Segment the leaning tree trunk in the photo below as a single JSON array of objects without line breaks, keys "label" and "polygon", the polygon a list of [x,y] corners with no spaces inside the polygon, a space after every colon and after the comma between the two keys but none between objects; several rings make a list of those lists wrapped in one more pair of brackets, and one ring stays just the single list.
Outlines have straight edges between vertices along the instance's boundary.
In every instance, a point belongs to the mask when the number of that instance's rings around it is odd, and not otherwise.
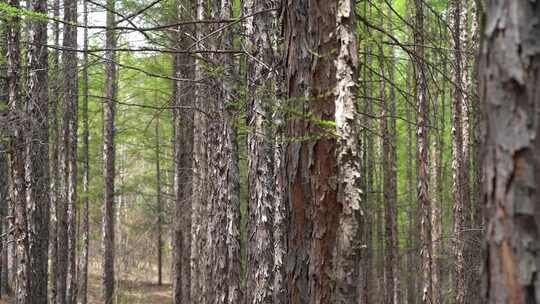
[{"label": "leaning tree trunk", "polygon": [[115,229],[114,218],[114,192],[115,186],[114,182],[115,176],[115,117],[116,107],[115,103],[117,87],[116,84],[116,55],[115,51],[116,43],[116,36],[113,28],[115,24],[115,0],[107,0],[107,18],[106,47],[107,51],[105,56],[106,60],[105,99],[106,98],[104,105],[103,148],[104,199],[102,212],[103,216],[102,225],[102,252],[103,256],[102,275],[103,299],[105,304],[112,304],[114,299],[115,279],[115,248],[114,233]]},{"label": "leaning tree trunk", "polygon": [[[25,162],[26,186],[26,216],[27,226],[25,231],[28,243],[26,260],[20,262],[28,264],[27,291],[18,290],[17,303],[30,303],[34,304],[47,303],[48,273],[49,203],[50,202],[49,193],[48,132],[48,75],[47,22],[42,20],[33,20],[28,23],[28,41],[27,58],[28,71],[27,80],[26,107],[28,122],[24,122],[28,129],[25,137],[26,141],[26,158]],[[47,14],[47,0],[35,0],[27,3],[30,10],[41,14]]]},{"label": "leaning tree trunk", "polygon": [[360,134],[360,125],[356,102],[357,81],[358,51],[355,34],[355,2],[351,0],[339,0],[336,12],[338,48],[338,56],[336,62],[337,69],[336,80],[337,81],[335,107],[336,132],[338,137],[336,152],[338,169],[337,176],[338,201],[341,207],[337,232],[334,256],[335,260],[335,286],[331,303],[356,304],[360,295],[357,283],[360,276],[359,259],[362,246],[362,202],[363,194],[361,189],[362,181]]},{"label": "leaning tree trunk", "polygon": [[487,10],[487,19],[482,50],[481,69],[481,93],[487,116],[487,132],[484,139],[484,161],[485,179],[483,186],[487,220],[487,255],[484,260],[485,303],[537,303],[540,296],[540,278],[537,272],[540,266],[539,261],[538,209],[540,182],[540,169],[538,153],[540,146],[540,124],[538,112],[540,105],[540,49],[538,45],[540,30],[535,20],[540,16],[540,5],[532,1],[504,0],[506,1],[490,1]]},{"label": "leaning tree trunk", "polygon": [[335,157],[336,149],[336,140],[333,135],[334,131],[328,129],[328,121],[334,121],[335,106],[333,93],[336,85],[335,51],[339,46],[335,32],[336,26],[337,2],[330,1],[298,0],[284,4],[284,29],[286,50],[284,63],[286,71],[287,95],[289,115],[285,133],[288,140],[285,146],[285,188],[290,214],[287,265],[288,302],[293,304],[302,303],[330,303],[332,299],[332,291],[335,278],[333,274],[333,256],[336,245],[336,234],[338,230],[340,204],[337,199],[338,195],[335,178],[337,174]]},{"label": "leaning tree trunk", "polygon": [[424,62],[424,5],[423,0],[415,0],[416,15],[415,34],[415,57],[416,71],[416,95],[417,125],[416,129],[417,143],[417,149],[416,153],[417,161],[417,175],[418,179],[417,194],[418,207],[420,211],[420,250],[422,286],[421,285],[422,303],[430,303],[432,297],[431,274],[431,233],[430,216],[431,210],[428,189],[429,179],[428,170],[429,166],[428,159],[427,133],[428,115],[427,87],[426,78],[427,71]]}]

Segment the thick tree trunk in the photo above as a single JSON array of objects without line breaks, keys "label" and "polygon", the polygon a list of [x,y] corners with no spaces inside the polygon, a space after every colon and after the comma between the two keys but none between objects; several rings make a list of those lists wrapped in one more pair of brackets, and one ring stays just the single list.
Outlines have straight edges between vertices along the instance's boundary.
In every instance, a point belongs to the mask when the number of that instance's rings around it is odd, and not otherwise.
[{"label": "thick tree trunk", "polygon": [[112,28],[115,24],[115,13],[114,15],[115,4],[115,0],[107,0],[107,18],[106,45],[107,51],[105,56],[106,60],[106,73],[105,90],[104,94],[106,99],[104,106],[103,149],[104,199],[102,213],[103,217],[102,224],[102,252],[103,256],[102,275],[103,299],[105,304],[112,304],[115,287],[115,243],[114,239],[115,225],[114,221],[115,215],[114,211],[115,167],[115,117],[116,107],[115,103],[117,86],[116,81],[116,55],[115,51],[116,43],[116,37],[115,32]]},{"label": "thick tree trunk", "polygon": [[416,153],[417,161],[417,178],[418,182],[417,191],[417,195],[418,207],[420,211],[420,254],[422,279],[421,282],[422,303],[430,303],[432,298],[431,269],[432,258],[431,253],[431,224],[430,220],[431,206],[428,189],[429,180],[428,169],[429,168],[427,135],[428,114],[428,110],[426,74],[427,72],[424,62],[424,4],[422,0],[415,0],[416,17],[415,32],[415,44],[416,86],[416,97],[417,125],[416,129],[417,143],[417,149]]},{"label": "thick tree trunk", "polygon": [[[540,15],[540,6],[534,1],[490,1],[488,6],[481,65],[481,93],[487,116],[487,132],[484,139],[484,158],[485,180],[483,184],[484,197],[486,201],[487,229],[487,247],[488,253],[485,259],[484,275],[485,299],[486,303],[537,303],[540,295],[540,279],[537,274],[538,264],[538,209],[540,181],[539,169],[540,129],[538,110],[540,106],[540,97],[538,88],[540,83],[540,51],[538,44],[540,29],[534,20]],[[500,21],[504,15],[505,22]]]},{"label": "thick tree trunk", "polygon": [[[28,243],[26,260],[22,260],[20,264],[27,263],[28,271],[28,282],[26,291],[19,289],[17,296],[17,303],[47,303],[48,271],[49,203],[49,193],[48,132],[48,78],[47,23],[41,20],[31,20],[28,25],[28,36],[27,63],[28,67],[27,84],[28,89],[26,103],[28,122],[26,123],[28,130],[26,136],[26,159],[25,163],[26,185],[26,212],[27,230],[25,231]],[[47,2],[43,0],[35,0],[27,3],[30,10],[43,14],[47,13]]]},{"label": "thick tree trunk", "polygon": [[333,255],[336,244],[336,237],[341,207],[337,199],[337,178],[335,155],[336,140],[325,126],[324,122],[334,119],[335,106],[333,93],[336,83],[335,51],[338,47],[335,29],[336,23],[337,3],[333,1],[300,0],[286,2],[284,9],[284,27],[286,51],[285,58],[288,108],[290,115],[287,120],[286,135],[289,140],[285,148],[285,190],[290,211],[289,251],[287,261],[288,302],[293,304],[300,303],[328,303],[332,301],[333,275]]},{"label": "thick tree trunk", "polygon": [[337,158],[338,201],[341,206],[334,256],[335,260],[335,287],[331,303],[356,304],[359,297],[359,289],[357,284],[361,270],[359,266],[360,252],[362,248],[362,206],[363,194],[361,189],[362,181],[360,134],[360,124],[356,106],[357,74],[358,59],[355,33],[355,2],[351,0],[339,0],[337,8],[337,37],[339,45],[336,63],[337,69],[336,79],[337,83],[335,105],[336,132],[338,137],[336,152]]},{"label": "thick tree trunk", "polygon": [[[250,55],[258,61],[249,60],[247,78],[249,97],[249,112],[248,125],[250,129],[248,136],[249,197],[248,208],[248,235],[247,296],[247,303],[254,304],[273,303],[275,243],[274,236],[274,220],[275,206],[279,203],[280,197],[276,196],[275,157],[273,136],[275,131],[272,127],[272,109],[275,105],[275,83],[277,79],[270,67],[276,66],[277,58],[276,48],[273,38],[275,32],[273,19],[277,17],[274,13],[258,14],[246,20],[247,48]],[[244,2],[244,14],[246,15],[276,7],[276,0],[252,0]]]}]

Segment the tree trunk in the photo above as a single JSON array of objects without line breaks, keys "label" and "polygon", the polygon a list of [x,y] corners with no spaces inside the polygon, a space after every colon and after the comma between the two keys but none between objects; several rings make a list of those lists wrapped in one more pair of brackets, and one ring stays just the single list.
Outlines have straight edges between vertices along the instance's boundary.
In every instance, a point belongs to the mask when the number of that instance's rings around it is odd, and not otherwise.
[{"label": "tree trunk", "polygon": [[67,238],[68,243],[67,252],[66,301],[67,304],[71,304],[76,302],[76,272],[77,268],[76,255],[77,246],[76,241],[77,216],[76,212],[77,198],[77,158],[78,126],[78,76],[77,53],[69,50],[77,48],[77,28],[75,25],[77,22],[77,0],[64,0],[64,19],[65,23],[63,31],[63,46],[65,49],[62,54],[64,77],[64,87],[63,98],[68,110],[63,114],[67,116],[68,124],[67,145],[65,148],[68,155],[66,159],[68,163],[67,168]]},{"label": "tree trunk", "polygon": [[420,250],[422,286],[422,303],[429,303],[432,298],[431,273],[431,235],[430,214],[431,212],[428,188],[429,180],[428,170],[429,166],[427,140],[428,108],[426,75],[427,71],[424,62],[424,4],[422,0],[415,0],[416,17],[415,32],[415,44],[416,86],[416,95],[417,125],[416,129],[417,143],[417,178],[418,182],[417,191],[417,195],[418,207],[420,211]]},{"label": "tree trunk", "polygon": [[[58,110],[61,96],[60,92],[61,82],[59,62],[60,51],[53,49],[51,61],[51,71],[49,79],[50,85],[50,101],[51,109],[50,113],[51,135],[51,154],[50,159],[51,167],[50,171],[51,181],[51,212],[50,235],[50,246],[51,264],[50,277],[51,279],[50,300],[52,304],[57,303],[58,259],[58,244],[57,239],[58,215],[58,203],[60,198],[59,187],[60,189],[59,152],[61,141],[58,120]],[[55,18],[53,25],[53,40],[55,46],[59,46],[60,28],[60,0],[54,0],[53,5],[53,15]]]},{"label": "tree trunk", "polygon": [[[248,65],[247,79],[249,96],[248,102],[249,112],[248,125],[250,129],[248,136],[248,164],[249,170],[248,235],[247,296],[247,303],[254,304],[273,303],[275,243],[274,236],[274,218],[275,206],[280,198],[276,195],[275,162],[274,143],[272,139],[275,131],[272,127],[272,109],[276,100],[275,85],[277,78],[270,67],[276,66],[277,58],[276,47],[273,43],[275,13],[269,13],[257,15],[246,20],[247,49],[253,58],[257,58],[257,61],[249,60]],[[252,0],[244,2],[244,14],[246,15],[276,7],[276,0]]]},{"label": "tree trunk", "polygon": [[337,8],[337,37],[339,45],[338,56],[336,62],[337,70],[336,79],[337,83],[335,105],[336,130],[338,138],[336,151],[338,171],[337,175],[338,183],[338,194],[337,198],[341,208],[337,233],[335,252],[335,286],[332,303],[352,304],[357,302],[359,297],[359,290],[357,284],[361,270],[359,264],[360,252],[362,248],[362,206],[363,194],[361,189],[362,181],[360,134],[360,125],[356,105],[358,50],[354,33],[355,29],[355,2],[351,0],[339,0]]},{"label": "tree trunk", "polygon": [[300,303],[328,303],[332,301],[333,273],[333,255],[336,244],[336,236],[339,220],[340,205],[337,199],[337,189],[335,153],[336,140],[325,126],[325,122],[334,120],[335,105],[333,93],[336,83],[335,50],[339,48],[335,35],[337,3],[330,1],[318,2],[312,0],[288,1],[284,8],[284,28],[286,49],[285,58],[288,108],[290,115],[287,120],[286,135],[289,140],[285,147],[285,190],[290,211],[290,225],[287,262],[288,302],[293,304]]},{"label": "tree trunk", "polygon": [[452,32],[453,40],[453,69],[452,78],[454,85],[452,103],[452,176],[453,218],[454,222],[453,233],[453,253],[455,261],[454,276],[454,280],[455,300],[457,304],[461,304],[465,303],[465,265],[464,244],[465,214],[463,198],[463,157],[462,107],[463,99],[462,72],[463,63],[462,65],[461,32],[461,0],[454,0],[451,4]]},{"label": "tree trunk", "polygon": [[[90,176],[89,151],[89,128],[88,105],[89,86],[88,67],[89,62],[88,53],[84,53],[83,57],[82,78],[82,95],[83,93],[82,118],[83,129],[82,138],[82,192],[82,226],[81,228],[82,238],[81,242],[82,244],[79,263],[78,280],[78,304],[87,304],[88,300],[88,295],[87,291],[88,285],[88,268],[90,231],[89,230],[89,180]],[[84,25],[88,26],[88,1],[84,0],[83,6],[84,12]],[[88,29],[84,28],[84,50],[88,50]]]},{"label": "tree trunk", "polygon": [[[538,209],[540,177],[538,152],[540,148],[538,112],[540,101],[538,87],[540,83],[540,51],[538,44],[540,29],[534,21],[540,14],[540,6],[534,1],[488,1],[486,26],[484,30],[484,43],[482,48],[481,71],[481,93],[487,116],[487,132],[484,138],[484,156],[485,180],[483,184],[483,191],[486,204],[487,226],[487,255],[484,260],[484,294],[486,303],[538,303],[540,292],[539,278],[537,274],[538,265]],[[504,15],[505,22],[500,21]]]},{"label": "tree trunk", "polygon": [[[194,181],[193,175],[194,147],[194,111],[186,108],[195,106],[195,102],[191,97],[195,91],[194,84],[181,81],[175,81],[173,93],[174,103],[177,107],[173,112],[174,134],[174,151],[175,167],[174,171],[175,211],[175,218],[180,219],[174,224],[173,245],[173,304],[191,304],[191,288],[194,284],[191,278],[191,257],[192,241],[197,241],[192,236],[191,232],[193,228],[192,222],[193,194],[192,185]],[[183,79],[193,76],[195,60],[190,55],[175,54],[173,66],[176,79]],[[179,6],[178,20],[186,20],[191,17],[194,1],[183,0],[183,6]],[[177,47],[181,49],[192,43],[188,35],[176,34],[175,41]],[[194,26],[187,30],[193,34]]]},{"label": "tree trunk", "polygon": [[[48,145],[43,143],[48,143],[48,77],[47,22],[40,20],[31,20],[28,25],[28,39],[27,60],[28,70],[27,81],[26,106],[28,118],[26,140],[26,160],[25,164],[26,184],[26,212],[27,230],[23,229],[28,241],[27,254],[20,264],[27,263],[28,275],[27,291],[18,290],[17,303],[47,303],[48,270],[49,204],[49,182]],[[34,0],[27,3],[30,10],[45,15],[47,11],[47,2],[43,0]]]},{"label": "tree trunk", "polygon": [[107,0],[107,18],[106,45],[107,51],[105,55],[106,63],[105,101],[104,106],[103,147],[104,200],[102,212],[103,217],[102,224],[102,252],[103,256],[102,275],[103,299],[105,304],[112,304],[115,287],[115,251],[114,232],[115,228],[114,219],[115,215],[114,210],[114,201],[115,157],[115,144],[114,140],[115,134],[116,90],[117,92],[116,79],[116,55],[115,51],[116,43],[116,37],[114,29],[112,28],[115,24],[115,0]]},{"label": "tree trunk", "polygon": [[[162,216],[163,210],[161,195],[161,187],[160,148],[160,135],[159,131],[160,125],[160,120],[159,115],[156,119],[155,133],[156,139],[155,151],[156,153],[156,207],[157,225],[156,223],[157,235],[156,245],[157,253],[157,263],[158,277],[157,282],[158,286],[162,286],[163,282],[162,273],[163,248],[162,229],[163,221]],[[156,103],[158,98],[155,98]]]},{"label": "tree trunk", "polygon": [[[195,103],[194,120],[193,173],[193,189],[192,222],[191,235],[192,239],[191,254],[191,293],[193,303],[200,303],[204,304],[204,294],[203,289],[205,273],[203,268],[205,261],[203,251],[206,241],[206,235],[205,222],[203,222],[204,210],[206,201],[205,196],[207,192],[205,183],[207,174],[206,155],[206,129],[207,119],[205,114],[200,110],[205,109],[206,85],[201,83],[197,83],[195,89]],[[202,58],[198,58],[195,63],[195,74],[196,80],[201,80],[204,76],[203,62]],[[197,20],[203,20],[206,15],[204,0],[197,0],[196,3]],[[196,36],[198,40],[204,36],[205,28],[203,24],[198,24],[196,31]],[[197,51],[204,49],[203,43],[197,43]]]}]

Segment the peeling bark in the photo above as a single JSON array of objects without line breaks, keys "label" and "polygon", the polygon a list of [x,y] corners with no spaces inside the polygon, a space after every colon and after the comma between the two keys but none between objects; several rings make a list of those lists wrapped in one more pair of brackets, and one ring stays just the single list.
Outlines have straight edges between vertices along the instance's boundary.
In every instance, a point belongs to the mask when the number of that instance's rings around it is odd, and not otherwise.
[{"label": "peeling bark", "polygon": [[540,29],[537,24],[540,13],[540,5],[533,1],[507,1],[489,1],[481,58],[481,96],[486,108],[487,120],[487,132],[484,138],[484,156],[483,161],[485,176],[483,187],[486,203],[487,227],[487,253],[484,270],[484,300],[488,303],[534,303],[540,300],[540,286],[538,272],[540,266],[538,256],[539,199],[538,190],[540,186],[539,163],[540,135],[538,109],[540,105]]}]

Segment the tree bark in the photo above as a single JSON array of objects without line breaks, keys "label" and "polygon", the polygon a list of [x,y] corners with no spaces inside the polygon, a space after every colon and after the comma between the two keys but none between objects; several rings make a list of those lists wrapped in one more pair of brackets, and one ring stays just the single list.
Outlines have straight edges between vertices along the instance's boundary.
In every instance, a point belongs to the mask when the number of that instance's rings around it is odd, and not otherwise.
[{"label": "tree bark", "polygon": [[[163,210],[161,195],[161,182],[160,153],[160,135],[159,131],[160,125],[160,120],[159,115],[156,119],[155,133],[156,139],[155,147],[156,159],[156,216],[157,224],[156,222],[157,238],[156,242],[157,256],[157,265],[158,275],[157,282],[158,286],[162,286],[163,282],[162,274],[163,260],[163,241],[162,236],[163,214]],[[155,99],[157,103],[157,98],[155,98]]]},{"label": "tree bark", "polygon": [[[487,132],[484,138],[484,159],[485,180],[483,184],[483,193],[486,204],[487,226],[487,254],[484,259],[484,294],[486,303],[538,303],[540,292],[539,278],[536,273],[538,268],[538,208],[540,179],[538,150],[540,146],[538,109],[540,105],[540,97],[538,89],[540,82],[540,51],[538,44],[540,29],[534,20],[540,15],[540,6],[536,3],[528,1],[507,1],[488,1],[486,26],[484,30],[481,65],[481,97],[486,108],[487,122]],[[504,16],[505,22],[501,21]]]},{"label": "tree bark", "polygon": [[[173,304],[191,304],[191,288],[193,284],[191,277],[191,252],[193,239],[191,232],[193,228],[192,221],[194,195],[192,186],[194,181],[193,171],[194,151],[194,111],[185,108],[195,106],[195,101],[192,97],[196,91],[193,84],[177,81],[174,85],[173,95],[174,103],[178,108],[173,110],[174,136],[174,158],[175,162],[174,177],[175,205],[175,217],[180,220],[173,225]],[[195,60],[191,56],[183,54],[175,54],[173,61],[174,72],[176,78],[187,78],[193,76]],[[190,17],[194,8],[194,1],[182,1],[183,5],[178,7],[177,20],[185,20]],[[191,41],[189,36],[184,34],[175,34],[175,44],[179,48],[185,48]],[[194,27],[189,27],[187,33],[194,34]]]},{"label": "tree bark", "polygon": [[103,299],[105,304],[112,304],[115,287],[115,243],[114,238],[115,225],[114,221],[115,215],[114,211],[115,167],[115,117],[116,107],[115,103],[117,87],[116,80],[116,55],[115,51],[116,43],[116,36],[115,32],[112,28],[115,24],[115,0],[107,0],[107,18],[106,47],[108,50],[105,55],[106,63],[106,75],[105,90],[104,94],[106,98],[104,105],[103,148],[104,199],[102,213],[103,217],[102,222],[102,252],[103,256],[102,275]]},{"label": "tree bark", "polygon": [[[90,174],[89,151],[89,128],[88,105],[89,85],[88,66],[89,62],[88,53],[84,53],[83,57],[82,78],[82,92],[83,96],[82,115],[82,123],[83,127],[82,140],[82,205],[82,223],[81,232],[82,236],[81,243],[82,244],[79,263],[78,280],[78,295],[77,299],[79,304],[87,304],[88,300],[88,270],[90,227],[89,226],[89,182]],[[88,26],[88,1],[84,0],[83,5],[84,25]],[[84,50],[88,50],[88,29],[84,28]]]},{"label": "tree bark", "polygon": [[431,229],[430,220],[431,206],[429,198],[429,178],[428,171],[429,165],[427,141],[428,105],[427,97],[426,68],[424,62],[424,4],[422,0],[415,0],[416,17],[415,18],[415,41],[416,95],[417,125],[416,129],[417,145],[416,158],[417,156],[417,199],[420,212],[420,253],[422,278],[421,282],[422,303],[429,303],[432,298],[431,273],[431,265],[432,261],[431,250]]},{"label": "tree bark", "polygon": [[[49,195],[50,186],[49,181],[48,144],[48,74],[47,23],[42,20],[31,20],[28,25],[28,46],[26,55],[28,68],[27,80],[26,107],[28,121],[26,125],[28,129],[25,139],[26,156],[25,163],[26,189],[26,217],[27,225],[26,229],[20,227],[26,235],[28,243],[25,259],[21,260],[21,264],[26,263],[28,272],[26,291],[19,289],[17,296],[17,303],[30,303],[34,304],[47,303],[48,273],[49,205],[50,200]],[[27,3],[30,10],[45,15],[47,11],[47,2],[43,0],[34,0]]]},{"label": "tree bark", "polygon": [[[59,162],[60,158],[59,153],[61,142],[58,118],[58,110],[61,96],[60,92],[61,84],[60,70],[59,63],[60,51],[53,49],[51,59],[51,71],[49,79],[50,85],[50,105],[51,143],[51,155],[50,159],[51,167],[51,212],[50,235],[50,246],[51,264],[50,275],[51,279],[50,300],[52,304],[57,303],[58,259],[58,236],[57,232],[58,222],[58,202],[61,197],[59,191],[60,185]],[[60,0],[54,0],[53,5],[53,16],[56,18],[53,24],[53,40],[55,46],[59,46],[60,28]]]},{"label": "tree bark", "polygon": [[325,126],[325,122],[334,120],[335,106],[333,93],[336,83],[335,51],[338,47],[335,30],[336,26],[337,3],[333,1],[300,0],[284,3],[284,13],[285,55],[285,67],[289,115],[285,133],[289,141],[285,146],[285,191],[290,212],[290,227],[288,243],[287,270],[288,302],[293,304],[300,303],[328,303],[332,301],[333,273],[333,255],[336,244],[336,237],[341,207],[337,199],[337,177],[335,156],[336,148],[336,140]]},{"label": "tree bark", "polygon": [[454,278],[455,301],[459,304],[465,303],[465,265],[464,244],[465,216],[465,208],[463,198],[463,155],[462,108],[463,99],[462,70],[463,66],[461,41],[462,33],[461,29],[462,13],[461,1],[455,0],[451,3],[451,8],[453,47],[453,68],[452,79],[454,84],[452,100],[452,175],[453,219],[454,223],[453,230],[453,253],[455,261]]},{"label": "tree bark", "polygon": [[[248,96],[248,125],[250,129],[248,136],[249,197],[248,208],[248,235],[247,296],[247,303],[255,304],[274,303],[274,262],[275,254],[274,225],[275,207],[279,202],[280,197],[276,196],[275,157],[273,136],[275,132],[272,126],[272,110],[275,106],[276,97],[275,92],[277,78],[270,67],[276,66],[277,58],[276,47],[273,38],[275,32],[273,19],[277,17],[273,13],[265,13],[246,19],[247,49],[253,58],[257,58],[257,62],[248,59],[247,86]],[[244,2],[244,14],[246,15],[276,7],[276,0],[252,0]]]},{"label": "tree bark", "polygon": [[335,105],[336,132],[338,137],[336,152],[338,172],[337,171],[338,187],[338,193],[337,198],[341,208],[337,233],[335,252],[335,284],[332,303],[357,303],[359,296],[359,289],[357,285],[360,271],[359,260],[362,247],[362,206],[363,194],[361,189],[362,179],[360,135],[360,125],[356,105],[358,50],[356,43],[355,30],[355,2],[351,0],[340,0],[337,4],[336,16],[337,22],[338,56],[336,62],[337,69],[336,79],[337,83]]},{"label": "tree bark", "polygon": [[67,120],[67,139],[65,139],[67,156],[67,207],[67,257],[66,292],[66,298],[65,303],[69,304],[76,303],[76,298],[77,292],[76,281],[77,259],[76,261],[77,241],[76,231],[77,227],[77,153],[78,131],[78,61],[76,52],[66,50],[77,49],[77,28],[75,25],[77,22],[77,0],[64,0],[64,19],[65,23],[63,31],[63,46],[65,50],[62,53],[62,59],[64,75],[64,88],[63,97],[66,108],[64,114]]}]

